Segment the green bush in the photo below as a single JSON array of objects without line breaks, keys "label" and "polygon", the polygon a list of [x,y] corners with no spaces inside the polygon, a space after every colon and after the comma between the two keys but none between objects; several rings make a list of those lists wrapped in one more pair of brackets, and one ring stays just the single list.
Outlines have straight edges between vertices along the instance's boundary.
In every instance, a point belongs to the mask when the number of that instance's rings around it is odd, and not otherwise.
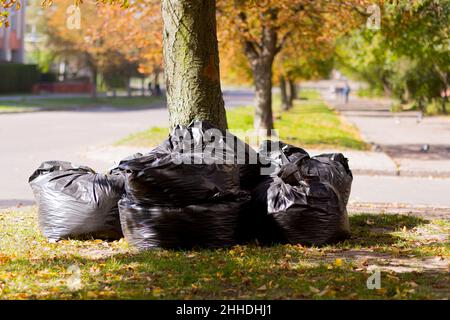
[{"label": "green bush", "polygon": [[0,93],[19,93],[31,92],[33,84],[35,84],[38,80],[39,73],[36,65],[20,64],[4,63],[6,64],[0,64]]},{"label": "green bush", "polygon": [[365,98],[372,98],[385,97],[385,93],[380,88],[374,87],[376,88],[372,88],[368,87],[370,88],[362,88],[358,89],[356,93],[358,97]]}]

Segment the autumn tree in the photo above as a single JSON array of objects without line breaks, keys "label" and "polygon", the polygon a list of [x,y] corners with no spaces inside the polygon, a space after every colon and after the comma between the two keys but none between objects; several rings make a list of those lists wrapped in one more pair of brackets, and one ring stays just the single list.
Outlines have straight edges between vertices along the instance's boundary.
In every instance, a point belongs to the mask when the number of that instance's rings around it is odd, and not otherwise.
[{"label": "autumn tree", "polygon": [[0,0],[0,27],[6,26],[7,27],[9,26],[9,22],[8,17],[9,19],[10,10],[19,10],[21,5],[19,0]]},{"label": "autumn tree", "polygon": [[360,0],[338,1],[282,0],[267,0],[263,1],[247,0],[226,1],[226,0],[219,1],[220,19],[221,29],[225,34],[226,41],[237,41],[242,47],[252,69],[256,95],[256,104],[254,122],[255,130],[266,132],[273,128],[272,103],[272,87],[273,65],[275,58],[283,49],[289,39],[297,37],[301,38],[304,30],[312,30],[320,26],[327,26],[323,29],[334,32],[338,30],[346,30],[354,25],[365,11],[365,6],[369,1]]},{"label": "autumn tree", "polygon": [[[163,40],[163,49],[168,106],[171,125],[180,124],[186,124],[195,119],[207,120],[222,128],[227,128],[226,116],[220,83],[219,60],[216,26],[216,0],[162,0]],[[139,3],[143,0],[136,0],[131,2],[127,0],[97,0],[97,3],[119,4],[124,8]],[[147,13],[137,20],[148,19],[156,13]],[[9,1],[15,2],[16,0],[1,0],[3,7],[9,5]],[[52,0],[44,0],[44,4],[52,3]],[[75,4],[83,1],[74,0]]]},{"label": "autumn tree", "polygon": [[324,27],[318,25],[316,29],[304,30],[301,37],[290,38],[286,43],[284,49],[277,55],[274,65],[274,78],[279,82],[281,101],[281,109],[285,111],[289,109],[293,106],[293,100],[298,96],[297,82],[304,80],[311,80],[322,79],[328,76],[333,67],[334,46],[335,38],[333,34],[322,29]]},{"label": "autumn tree", "polygon": [[[103,74],[105,80],[114,80],[123,77],[128,79],[128,88],[130,88],[129,79],[133,76],[143,76],[155,72],[159,73],[161,69],[162,59],[161,47],[162,43],[160,19],[160,8],[157,2],[149,0],[141,0],[132,6],[124,7],[123,3],[114,3],[110,5],[96,5],[95,1],[86,2],[79,8],[81,21],[79,28],[69,29],[67,25],[68,16],[66,10],[74,4],[73,0],[61,0],[46,10],[47,16],[47,33],[54,51],[62,55],[69,55],[77,59],[81,58],[91,71],[95,89],[96,87],[97,73]],[[138,19],[143,15],[147,19]],[[96,89],[92,94],[95,98]]]},{"label": "autumn tree", "polygon": [[422,109],[425,98],[429,100],[438,99],[442,93],[442,112],[447,114],[446,105],[450,89],[450,1],[423,0],[409,1],[401,0],[394,3],[389,3],[385,5],[383,20],[384,25],[383,34],[388,44],[389,48],[397,54],[411,60],[411,72],[405,73],[406,87]]},{"label": "autumn tree", "polygon": [[404,103],[413,102],[421,111],[426,111],[426,104],[440,101],[442,113],[447,113],[446,105],[448,98],[450,75],[449,35],[450,31],[450,2],[446,1],[420,0],[413,1],[399,0],[394,2],[387,2],[383,8],[380,30],[355,30],[348,36],[339,41],[337,56],[342,69],[348,73],[354,75],[368,83],[373,91],[382,92],[386,95],[397,98]]}]

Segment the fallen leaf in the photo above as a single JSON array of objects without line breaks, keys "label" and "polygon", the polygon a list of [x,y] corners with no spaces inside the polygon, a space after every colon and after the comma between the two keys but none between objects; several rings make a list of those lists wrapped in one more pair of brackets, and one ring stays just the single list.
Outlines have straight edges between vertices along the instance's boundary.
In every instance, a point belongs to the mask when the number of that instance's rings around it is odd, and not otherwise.
[{"label": "fallen leaf", "polygon": [[320,292],[320,290],[314,287],[310,286],[309,288],[311,292],[315,293],[316,294]]},{"label": "fallen leaf", "polygon": [[334,266],[341,267],[343,264],[343,260],[339,258],[336,258],[334,264],[336,265]]},{"label": "fallen leaf", "polygon": [[158,297],[161,295],[162,291],[162,289],[157,287],[153,289],[152,292],[153,296]]},{"label": "fallen leaf", "polygon": [[263,285],[256,290],[261,291],[263,291],[267,290],[267,286],[265,285]]}]

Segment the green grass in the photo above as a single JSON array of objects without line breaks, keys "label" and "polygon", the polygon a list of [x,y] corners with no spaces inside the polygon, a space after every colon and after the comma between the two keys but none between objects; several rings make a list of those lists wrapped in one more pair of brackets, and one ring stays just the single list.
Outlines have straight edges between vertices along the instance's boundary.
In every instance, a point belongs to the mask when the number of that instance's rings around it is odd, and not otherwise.
[{"label": "green grass", "polygon": [[160,144],[163,140],[167,138],[169,134],[169,129],[164,127],[151,127],[149,129],[129,135],[123,138],[115,143],[116,146],[124,145],[131,146],[154,147]]},{"label": "green grass", "polygon": [[[352,238],[340,244],[326,246],[321,248],[286,245],[263,247],[255,245],[236,246],[228,249],[180,251],[156,250],[138,253],[123,240],[108,243],[98,240],[81,241],[67,240],[56,243],[47,243],[38,231],[36,209],[28,208],[0,211],[0,299],[169,299],[387,299],[434,299],[449,298],[448,256],[449,252],[448,233],[450,229],[450,222],[441,220],[430,221],[408,215],[360,214],[351,216]],[[415,270],[397,272],[387,269],[381,272],[381,289],[369,290],[366,286],[369,266],[377,265],[383,268],[398,267],[400,260],[403,267],[428,266],[430,261],[442,261],[445,269]],[[81,283],[73,282],[75,269],[79,267]],[[445,241],[432,237],[436,235],[444,236]]]},{"label": "green grass", "polygon": [[5,106],[1,105],[1,101],[0,104],[0,113],[3,112],[22,112],[27,110],[26,108],[14,107],[9,106]]},{"label": "green grass", "polygon": [[35,108],[40,109],[48,109],[81,108],[101,107],[101,106],[122,108],[131,107],[145,107],[163,101],[163,98],[157,97],[100,97],[95,100],[89,97],[80,97],[37,99],[30,99],[23,97],[20,101],[0,100],[0,112],[3,110],[7,111],[33,109]]},{"label": "green grass", "polygon": [[[300,99],[296,100],[292,109],[287,112],[281,112],[279,95],[274,95],[274,109],[275,127],[278,131],[279,137],[282,141],[299,146],[310,148],[331,148],[365,150],[368,148],[367,144],[360,138],[358,130],[353,126],[343,120],[336,112],[331,109],[319,98],[319,93],[312,91],[302,91]],[[254,107],[250,106],[244,106],[227,110],[227,117],[230,130],[238,136],[244,138],[245,132],[251,132],[253,129],[253,121]],[[116,143],[118,145],[127,145],[143,147],[154,147],[167,137],[169,129],[157,127],[125,137]]]},{"label": "green grass", "polygon": [[380,89],[366,88],[361,88],[356,91],[356,95],[361,98],[384,98],[386,97],[385,93],[381,90]]}]

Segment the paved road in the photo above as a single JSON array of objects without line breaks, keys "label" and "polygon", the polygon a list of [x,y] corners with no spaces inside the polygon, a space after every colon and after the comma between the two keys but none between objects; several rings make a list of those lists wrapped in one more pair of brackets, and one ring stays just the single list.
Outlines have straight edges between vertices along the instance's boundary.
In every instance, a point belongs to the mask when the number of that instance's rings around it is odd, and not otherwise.
[{"label": "paved road", "polygon": [[2,172],[0,182],[0,204],[14,203],[18,200],[32,200],[32,194],[26,183],[29,175],[36,169],[43,160],[66,160],[86,164],[95,168],[100,164],[93,161],[86,161],[82,155],[91,147],[113,143],[125,135],[145,129],[152,125],[166,125],[168,118],[166,108],[155,108],[146,110],[133,111],[73,112],[43,112],[0,115],[0,167]]},{"label": "paved road", "polygon": [[[146,129],[151,126],[166,126],[168,122],[168,115],[165,105],[149,109],[128,111],[113,109],[102,109],[98,111],[63,111],[10,114],[0,114],[0,208],[21,203],[27,204],[32,203],[33,195],[27,183],[29,175],[38,167],[41,162],[48,160],[65,160],[90,166],[99,171],[105,170],[113,164],[114,159],[107,161],[96,160],[85,156],[89,151],[112,143],[129,134]],[[249,91],[230,91],[224,90],[224,99],[228,107],[253,104],[253,93]]]},{"label": "paved road", "polygon": [[[107,157],[102,148],[111,144],[127,134],[142,130],[154,125],[162,126],[167,124],[168,117],[165,107],[155,107],[147,110],[120,111],[116,110],[43,112],[0,115],[0,167],[2,171],[0,181],[0,207],[12,206],[19,203],[33,204],[33,197],[27,182],[29,175],[42,161],[58,159],[81,163],[91,166],[99,171],[105,170],[124,155],[131,154],[135,150],[121,150]],[[415,205],[438,206],[450,207],[450,179],[430,179],[426,178],[355,175],[351,198],[351,202],[404,203]],[[225,90],[226,106],[248,105],[253,103],[253,96],[250,90]],[[101,157],[95,156],[96,150],[100,150]]]}]

